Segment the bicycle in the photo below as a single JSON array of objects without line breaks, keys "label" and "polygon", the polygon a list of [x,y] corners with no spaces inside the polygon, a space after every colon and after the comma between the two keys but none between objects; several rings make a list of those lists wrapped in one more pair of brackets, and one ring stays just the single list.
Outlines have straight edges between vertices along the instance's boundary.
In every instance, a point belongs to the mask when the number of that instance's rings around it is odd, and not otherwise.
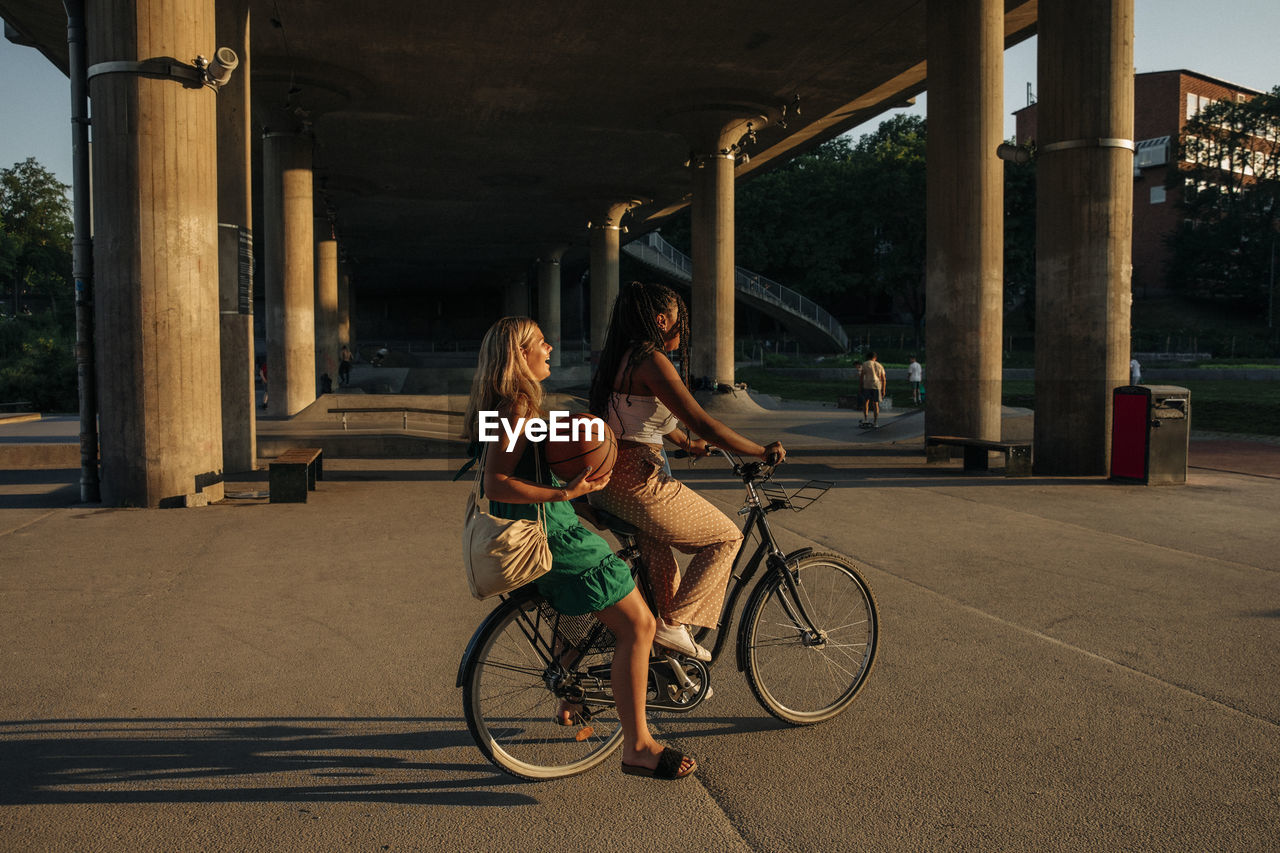
[{"label": "bicycle", "polygon": [[[745,486],[743,542],[736,554],[710,664],[656,647],[649,663],[647,710],[688,713],[711,695],[711,668],[724,651],[738,599],[764,564],[765,569],[746,600],[736,639],[736,664],[759,703],[774,716],[793,725],[811,725],[837,716],[853,701],[870,674],[878,644],[879,619],[873,592],[853,562],[842,555],[805,548],[784,555],[769,526],[766,516],[781,509],[803,510],[834,484],[812,480],[793,493],[770,482],[774,467],[761,462],[747,462],[718,448]],[[506,596],[479,626],[463,654],[457,677],[469,730],[483,754],[505,772],[523,779],[546,780],[578,774],[601,764],[621,743],[623,733],[614,708],[609,682],[614,636],[592,615],[562,616],[529,585]],[[647,602],[653,605],[633,526],[596,510],[623,546],[617,554],[629,563]],[[574,725],[564,726],[555,720],[562,699],[582,707]],[[743,566],[752,533],[760,540]],[[700,643],[711,631],[701,629]]]}]

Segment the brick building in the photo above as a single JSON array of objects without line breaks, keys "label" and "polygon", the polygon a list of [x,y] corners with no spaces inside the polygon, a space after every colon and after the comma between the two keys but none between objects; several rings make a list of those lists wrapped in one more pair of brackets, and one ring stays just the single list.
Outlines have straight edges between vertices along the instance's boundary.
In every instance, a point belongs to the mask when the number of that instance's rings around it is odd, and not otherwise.
[{"label": "brick building", "polygon": [[[1132,253],[1133,257],[1133,290],[1139,297],[1166,291],[1165,264],[1169,252],[1164,243],[1165,236],[1172,231],[1179,220],[1177,190],[1165,188],[1167,171],[1176,152],[1179,137],[1186,122],[1212,101],[1231,99],[1245,100],[1259,94],[1256,90],[1244,88],[1188,69],[1135,74],[1135,146]],[[1036,141],[1036,104],[1016,111],[1016,138],[1019,143]]]}]

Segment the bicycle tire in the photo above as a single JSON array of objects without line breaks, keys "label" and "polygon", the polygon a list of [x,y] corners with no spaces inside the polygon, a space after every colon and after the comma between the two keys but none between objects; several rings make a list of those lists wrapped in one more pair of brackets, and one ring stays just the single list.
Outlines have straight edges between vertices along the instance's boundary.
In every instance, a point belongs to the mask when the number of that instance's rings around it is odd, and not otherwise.
[{"label": "bicycle tire", "polygon": [[[463,706],[468,727],[483,755],[504,771],[521,779],[542,780],[561,778],[582,773],[600,764],[622,744],[623,732],[613,705],[587,705],[591,715],[587,723],[565,727],[555,721],[560,701],[543,678],[548,664],[546,654],[537,649],[549,647],[559,619],[594,622],[594,616],[560,617],[541,596],[531,592],[508,599],[496,609],[463,666]],[[586,650],[577,667],[608,670],[614,651],[611,644]]]},{"label": "bicycle tire", "polygon": [[840,554],[813,552],[787,558],[788,567],[794,570],[807,610],[822,633],[822,639],[806,641],[805,632],[788,616],[781,603],[782,597],[792,595],[775,573],[766,573],[752,592],[746,607],[741,635],[748,683],[757,700],[774,716],[793,725],[811,725],[837,716],[851,703],[870,675],[878,643],[878,614],[873,592],[852,562]]}]

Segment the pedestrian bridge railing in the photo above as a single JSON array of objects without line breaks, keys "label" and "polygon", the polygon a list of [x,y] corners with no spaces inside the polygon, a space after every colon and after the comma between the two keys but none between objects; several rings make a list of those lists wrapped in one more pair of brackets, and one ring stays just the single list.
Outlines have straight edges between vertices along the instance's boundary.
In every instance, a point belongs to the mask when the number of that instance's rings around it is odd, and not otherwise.
[{"label": "pedestrian bridge railing", "polygon": [[[762,310],[781,309],[783,314],[775,315],[793,334],[807,339],[815,345],[833,346],[841,351],[849,351],[849,338],[834,316],[803,295],[776,282],[740,267],[735,267],[735,289],[741,299]],[[625,244],[622,250],[641,263],[678,280],[691,284],[693,277],[693,261],[655,232],[650,232],[639,239]]]}]

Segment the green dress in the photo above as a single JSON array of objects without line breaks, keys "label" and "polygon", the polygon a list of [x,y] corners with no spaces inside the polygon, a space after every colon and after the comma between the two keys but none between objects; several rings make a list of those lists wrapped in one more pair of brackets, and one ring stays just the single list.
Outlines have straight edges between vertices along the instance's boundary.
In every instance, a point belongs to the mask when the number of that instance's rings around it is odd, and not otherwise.
[{"label": "green dress", "polygon": [[[551,571],[535,582],[537,590],[563,615],[580,615],[599,611],[619,602],[635,587],[629,566],[617,556],[603,538],[584,527],[568,501],[559,501],[543,504],[552,563]],[[541,481],[536,477],[534,455],[526,451],[514,470],[515,476],[559,488],[563,485],[543,462]],[[537,517],[537,504],[511,504],[490,500],[490,512],[495,516],[510,519],[532,519]],[[541,445],[530,444],[539,454]]]}]

